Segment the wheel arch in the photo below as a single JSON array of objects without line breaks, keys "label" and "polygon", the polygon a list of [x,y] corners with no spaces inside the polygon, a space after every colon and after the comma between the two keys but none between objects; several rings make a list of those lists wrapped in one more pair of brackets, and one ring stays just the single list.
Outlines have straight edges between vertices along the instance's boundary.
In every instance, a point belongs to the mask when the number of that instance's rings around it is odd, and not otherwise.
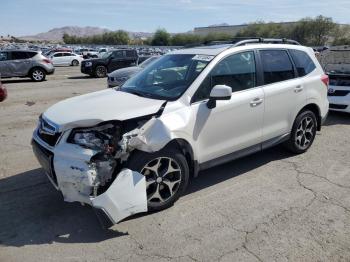
[{"label": "wheel arch", "polygon": [[315,114],[317,122],[317,131],[321,131],[322,119],[321,115],[321,111],[318,105],[314,103],[311,103],[306,105],[298,112],[296,117],[302,112],[306,110],[310,110],[311,111]]},{"label": "wheel arch", "polygon": [[42,70],[47,74],[48,74],[47,70],[43,67],[38,65],[34,66],[33,67],[29,69],[27,76],[29,76],[30,77],[32,72],[37,68],[41,69]]},{"label": "wheel arch", "polygon": [[170,147],[174,147],[178,149],[182,152],[186,159],[188,163],[190,170],[190,174],[192,174],[194,178],[198,176],[199,168],[198,162],[196,159],[194,151],[190,143],[186,140],[182,138],[175,138],[166,144],[164,148]]}]

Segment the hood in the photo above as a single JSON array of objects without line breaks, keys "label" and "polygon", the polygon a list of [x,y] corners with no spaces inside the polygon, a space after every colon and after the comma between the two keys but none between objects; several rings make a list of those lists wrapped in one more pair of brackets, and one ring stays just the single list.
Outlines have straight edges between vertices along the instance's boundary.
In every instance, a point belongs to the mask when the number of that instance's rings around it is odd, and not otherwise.
[{"label": "hood", "polygon": [[108,76],[113,77],[117,77],[130,76],[142,70],[142,68],[137,66],[132,66],[134,67],[130,67],[119,69],[114,71],[109,74],[108,75]]},{"label": "hood", "polygon": [[47,119],[59,126],[59,131],[63,131],[71,128],[80,127],[86,127],[93,126],[105,121],[114,120],[125,120],[152,114],[157,112],[165,101],[141,97],[128,93],[111,89],[95,92],[67,99],[56,104],[49,108],[43,115]]}]

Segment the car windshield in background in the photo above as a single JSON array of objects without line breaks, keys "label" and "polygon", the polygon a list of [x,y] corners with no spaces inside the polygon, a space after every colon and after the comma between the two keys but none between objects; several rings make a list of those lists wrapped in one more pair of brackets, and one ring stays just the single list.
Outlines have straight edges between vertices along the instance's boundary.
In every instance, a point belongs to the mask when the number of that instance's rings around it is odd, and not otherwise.
[{"label": "car windshield in background", "polygon": [[109,52],[107,52],[102,55],[103,60],[104,59],[109,57],[112,53],[111,51]]},{"label": "car windshield in background", "polygon": [[160,57],[154,56],[152,57],[151,57],[142,62],[140,65],[141,68],[144,68],[159,58]]},{"label": "car windshield in background", "polygon": [[173,55],[166,55],[160,58],[153,63],[152,63],[142,71],[131,78],[118,90],[131,93],[141,96],[157,99],[174,100],[181,96],[187,89],[207,65],[210,61],[207,56],[203,57],[199,55],[185,54],[177,54]]}]

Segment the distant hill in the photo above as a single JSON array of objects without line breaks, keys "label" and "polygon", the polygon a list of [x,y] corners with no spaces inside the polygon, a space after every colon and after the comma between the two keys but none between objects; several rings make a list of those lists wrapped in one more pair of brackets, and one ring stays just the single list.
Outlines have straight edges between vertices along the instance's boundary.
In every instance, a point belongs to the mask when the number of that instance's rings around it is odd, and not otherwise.
[{"label": "distant hill", "polygon": [[[35,35],[18,37],[21,39],[28,40],[35,40],[58,41],[62,41],[63,36],[65,33],[71,35],[77,36],[79,37],[83,37],[102,34],[106,32],[110,32],[111,30],[106,29],[97,27],[93,27],[87,26],[88,27],[68,26],[64,26],[66,27],[56,28],[52,29],[47,32],[37,34]],[[133,38],[138,38],[149,37],[153,36],[153,33],[137,32],[128,32],[130,37]]]}]

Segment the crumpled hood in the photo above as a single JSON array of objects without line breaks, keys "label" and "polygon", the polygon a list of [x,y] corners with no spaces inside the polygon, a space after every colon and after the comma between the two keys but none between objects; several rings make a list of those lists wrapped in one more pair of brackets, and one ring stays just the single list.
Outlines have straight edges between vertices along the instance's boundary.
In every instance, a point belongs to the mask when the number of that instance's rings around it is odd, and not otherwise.
[{"label": "crumpled hood", "polygon": [[141,67],[133,66],[134,67],[130,67],[119,69],[114,71],[109,74],[108,75],[108,76],[113,77],[118,77],[129,76],[134,74],[142,70],[142,68]]},{"label": "crumpled hood", "polygon": [[64,100],[50,107],[42,116],[59,126],[59,131],[63,131],[71,128],[80,127],[88,127],[93,126],[105,121],[114,120],[125,120],[152,114],[157,112],[165,101],[166,100],[158,100],[141,97],[128,93],[111,89],[95,92],[84,95],[78,96]]}]

